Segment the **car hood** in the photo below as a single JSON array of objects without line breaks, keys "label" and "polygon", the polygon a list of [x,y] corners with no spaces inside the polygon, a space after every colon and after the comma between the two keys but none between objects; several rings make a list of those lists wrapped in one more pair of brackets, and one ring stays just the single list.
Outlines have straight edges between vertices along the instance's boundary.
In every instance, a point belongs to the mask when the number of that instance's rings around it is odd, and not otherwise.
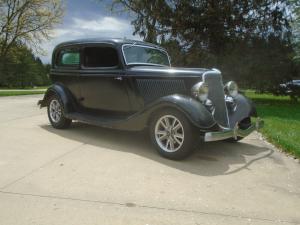
[{"label": "car hood", "polygon": [[134,66],[127,69],[127,74],[130,75],[144,76],[159,77],[161,76],[166,77],[166,76],[171,77],[195,77],[199,78],[200,76],[202,79],[202,76],[205,72],[212,71],[212,70],[200,68],[186,68],[172,67],[152,66]]}]

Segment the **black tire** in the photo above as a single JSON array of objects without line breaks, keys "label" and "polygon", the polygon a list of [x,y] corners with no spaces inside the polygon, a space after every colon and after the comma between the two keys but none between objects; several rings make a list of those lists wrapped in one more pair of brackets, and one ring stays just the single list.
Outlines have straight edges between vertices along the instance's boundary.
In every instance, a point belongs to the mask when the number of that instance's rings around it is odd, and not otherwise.
[{"label": "black tire", "polygon": [[233,138],[225,139],[226,142],[232,143],[236,143],[243,139],[243,137],[238,136],[237,139]]},{"label": "black tire", "polygon": [[[47,111],[49,120],[52,126],[57,129],[65,129],[69,128],[72,122],[73,121],[69,119],[64,116],[64,110],[63,105],[61,100],[58,96],[54,94],[55,95],[51,95],[48,100]],[[56,117],[58,119],[54,119],[52,114],[51,113],[52,108],[51,107],[51,103],[54,103],[55,101],[58,105],[60,109],[60,116]]]},{"label": "black tire", "polygon": [[[177,110],[173,109],[166,109],[158,112],[154,114],[151,118],[149,129],[151,141],[157,150],[160,155],[167,158],[175,160],[180,160],[185,158],[191,154],[195,148],[196,141],[197,139],[196,134],[198,133],[195,128],[186,117],[185,115]],[[178,130],[172,129],[170,132],[165,130],[159,130],[157,131],[167,132],[169,133],[169,137],[162,141],[157,137],[156,128],[161,129],[159,128],[165,129],[159,126],[162,119],[166,117],[169,118],[172,123],[175,121],[171,119],[175,118],[181,123],[177,123],[183,128]],[[169,141],[169,145],[165,144],[171,148],[171,140],[173,144],[173,150],[167,151],[162,147],[164,144],[164,140],[165,142]],[[183,138],[178,138],[180,133]],[[182,142],[181,145],[176,141]],[[174,125],[173,128],[177,128]],[[167,117],[167,116],[171,116],[171,117]],[[169,147],[165,147],[166,149]]]},{"label": "black tire", "polygon": [[[238,125],[240,129],[243,129],[241,130],[249,128],[251,125],[251,119],[252,118],[248,117],[244,119],[240,122],[239,121],[239,125]],[[242,137],[238,136],[237,139],[233,138],[226,139],[225,141],[232,143],[236,143],[243,139],[245,137]]]}]

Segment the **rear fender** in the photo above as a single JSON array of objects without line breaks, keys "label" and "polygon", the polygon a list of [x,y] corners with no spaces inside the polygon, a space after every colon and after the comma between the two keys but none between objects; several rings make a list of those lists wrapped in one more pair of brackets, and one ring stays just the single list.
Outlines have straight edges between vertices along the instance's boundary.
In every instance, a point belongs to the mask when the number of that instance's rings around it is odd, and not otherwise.
[{"label": "rear fender", "polygon": [[38,102],[38,105],[40,105],[40,107],[46,107],[51,96],[54,95],[58,95],[60,98],[63,104],[64,108],[64,113],[66,113],[66,114],[71,112],[74,111],[75,105],[72,95],[64,85],[59,83],[56,83],[49,87],[46,92],[43,99]]}]

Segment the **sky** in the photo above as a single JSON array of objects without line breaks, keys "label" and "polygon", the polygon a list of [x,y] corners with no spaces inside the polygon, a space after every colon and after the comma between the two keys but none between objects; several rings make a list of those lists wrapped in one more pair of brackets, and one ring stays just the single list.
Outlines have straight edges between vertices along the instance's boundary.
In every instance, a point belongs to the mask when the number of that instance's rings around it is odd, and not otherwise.
[{"label": "sky", "polygon": [[52,51],[56,45],[62,42],[82,38],[105,37],[122,38],[135,39],[140,40],[139,36],[132,36],[133,28],[130,23],[130,19],[128,15],[120,15],[116,13],[112,13],[109,8],[109,0],[104,0],[100,1],[94,0],[65,0],[65,14],[61,24],[57,25],[53,31],[52,38],[50,41],[43,42],[41,47],[45,52],[46,55],[38,55],[44,63],[50,63]]}]

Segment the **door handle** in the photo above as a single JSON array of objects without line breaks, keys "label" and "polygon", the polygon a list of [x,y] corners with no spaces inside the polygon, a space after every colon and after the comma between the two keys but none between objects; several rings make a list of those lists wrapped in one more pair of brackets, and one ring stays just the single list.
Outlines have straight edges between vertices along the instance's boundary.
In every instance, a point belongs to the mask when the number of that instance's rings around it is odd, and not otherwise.
[{"label": "door handle", "polygon": [[122,81],[124,79],[121,77],[115,77],[114,80],[117,80]]}]

